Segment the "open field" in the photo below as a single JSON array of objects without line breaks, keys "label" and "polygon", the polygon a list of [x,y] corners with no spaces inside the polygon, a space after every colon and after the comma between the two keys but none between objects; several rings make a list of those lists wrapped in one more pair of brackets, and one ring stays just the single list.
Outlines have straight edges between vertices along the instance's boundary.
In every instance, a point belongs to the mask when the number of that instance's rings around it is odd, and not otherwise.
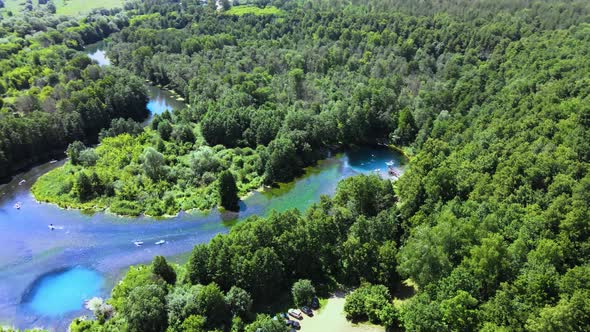
[{"label": "open field", "polygon": [[224,14],[229,15],[233,15],[240,16],[248,14],[252,14],[257,16],[268,15],[282,15],[283,11],[273,6],[269,6],[262,8],[252,5],[243,5],[241,6],[235,6],[224,12]]},{"label": "open field", "polygon": [[323,332],[327,331],[342,332],[383,332],[385,331],[384,327],[370,324],[354,324],[347,320],[346,319],[344,311],[345,298],[342,296],[335,296],[322,303],[322,308],[315,313],[314,317],[306,317],[300,321],[301,327],[301,331],[306,332]]},{"label": "open field", "polygon": [[[53,0],[57,8],[57,13],[65,15],[75,15],[86,12],[96,8],[106,8],[121,7],[124,1],[122,0]],[[24,3],[24,0],[5,0],[6,10],[19,11]],[[32,2],[35,7],[38,7],[38,2],[36,0]]]}]

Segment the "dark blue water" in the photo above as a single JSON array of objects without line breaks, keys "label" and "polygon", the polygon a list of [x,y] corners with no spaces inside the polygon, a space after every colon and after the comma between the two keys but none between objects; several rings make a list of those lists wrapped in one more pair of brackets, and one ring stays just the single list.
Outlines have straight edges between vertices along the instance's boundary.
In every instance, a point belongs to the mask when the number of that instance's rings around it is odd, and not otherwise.
[{"label": "dark blue water", "polygon": [[[252,215],[264,215],[273,210],[284,210],[290,208],[304,209],[313,203],[319,201],[320,195],[332,195],[339,180],[360,173],[370,172],[375,168],[386,168],[384,162],[392,159],[398,163],[402,158],[396,153],[387,149],[367,149],[367,159],[363,160],[358,152],[336,155],[307,170],[306,175],[289,184],[282,185],[278,188],[254,193],[242,201],[240,213],[219,214],[216,210],[209,212],[182,213],[173,219],[159,220],[144,217],[134,218],[124,218],[101,213],[85,214],[79,211],[59,209],[55,206],[35,202],[30,193],[30,187],[37,177],[62,163],[45,164],[15,178],[12,182],[0,186],[0,275],[0,325],[7,324],[23,328],[37,326],[59,331],[65,330],[71,319],[90,312],[84,309],[82,297],[108,297],[111,288],[130,265],[150,262],[155,255],[162,255],[174,261],[182,262],[195,244],[209,241],[215,234],[227,232],[236,222]],[[51,294],[62,288],[65,279],[68,285],[82,285],[89,291],[63,305],[55,301]],[[68,272],[74,267],[97,273],[103,281],[98,281],[88,274]],[[145,241],[143,247],[136,247],[132,241]],[[13,207],[18,201],[23,206],[19,211]],[[164,239],[166,244],[159,246],[154,243]],[[57,227],[53,231],[48,228],[49,223]],[[364,168],[360,165],[367,162],[371,165]],[[22,185],[18,184],[21,179],[27,180]]]}]

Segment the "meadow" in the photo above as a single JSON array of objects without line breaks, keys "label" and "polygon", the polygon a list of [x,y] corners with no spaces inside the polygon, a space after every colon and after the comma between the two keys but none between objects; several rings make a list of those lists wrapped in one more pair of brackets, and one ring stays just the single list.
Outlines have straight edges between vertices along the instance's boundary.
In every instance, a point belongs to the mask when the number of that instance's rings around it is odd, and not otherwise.
[{"label": "meadow", "polygon": [[[57,14],[68,15],[76,15],[82,13],[88,12],[93,9],[98,8],[107,8],[122,7],[123,3],[123,0],[103,0],[99,1],[93,0],[53,0],[54,3],[57,9]],[[5,0],[5,7],[6,11],[11,11],[16,12],[22,9],[25,3],[25,0]],[[33,0],[33,6],[38,6],[38,2]]]}]

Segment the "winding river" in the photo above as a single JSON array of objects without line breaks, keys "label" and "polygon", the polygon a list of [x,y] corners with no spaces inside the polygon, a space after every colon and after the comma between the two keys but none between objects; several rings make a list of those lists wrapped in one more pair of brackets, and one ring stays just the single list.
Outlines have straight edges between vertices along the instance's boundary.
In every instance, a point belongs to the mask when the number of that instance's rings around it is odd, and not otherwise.
[{"label": "winding river", "polygon": [[[304,209],[320,199],[320,195],[332,195],[339,180],[356,174],[373,172],[377,169],[386,170],[386,162],[393,161],[395,168],[402,168],[403,158],[394,151],[384,148],[366,148],[335,155],[306,170],[305,175],[280,187],[254,193],[241,202],[239,213],[222,214],[215,210],[205,213],[182,213],[173,219],[159,220],[146,217],[124,218],[102,213],[86,214],[79,211],[60,209],[53,205],[36,203],[30,192],[30,187],[39,176],[60,165],[65,161],[43,164],[15,177],[10,183],[0,186],[0,306],[0,324],[22,328],[41,327],[63,332],[74,317],[91,313],[83,308],[84,301],[94,296],[108,297],[111,289],[130,265],[149,262],[156,255],[163,255],[172,261],[183,262],[195,244],[209,241],[216,234],[227,232],[232,226],[253,215],[264,215],[273,210],[281,211],[292,208]],[[172,95],[155,87],[150,87],[150,112],[159,113],[168,108],[183,107]],[[89,55],[103,65],[109,64],[99,43]],[[144,241],[144,246],[136,247],[133,241]],[[48,228],[49,223],[55,225],[54,231]],[[166,241],[163,245],[155,245],[160,240]],[[20,203],[21,209],[15,209],[15,203]]]}]

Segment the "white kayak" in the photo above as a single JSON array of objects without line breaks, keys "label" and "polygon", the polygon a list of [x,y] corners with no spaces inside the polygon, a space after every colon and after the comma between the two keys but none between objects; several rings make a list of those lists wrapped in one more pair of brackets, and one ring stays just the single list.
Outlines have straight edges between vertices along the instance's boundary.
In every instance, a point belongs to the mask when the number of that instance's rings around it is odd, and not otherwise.
[{"label": "white kayak", "polygon": [[133,242],[135,246],[139,246],[138,247],[143,245],[145,243],[141,241],[135,241]]},{"label": "white kayak", "polygon": [[161,245],[165,243],[167,241],[163,240],[161,240],[155,243],[157,245]]}]

